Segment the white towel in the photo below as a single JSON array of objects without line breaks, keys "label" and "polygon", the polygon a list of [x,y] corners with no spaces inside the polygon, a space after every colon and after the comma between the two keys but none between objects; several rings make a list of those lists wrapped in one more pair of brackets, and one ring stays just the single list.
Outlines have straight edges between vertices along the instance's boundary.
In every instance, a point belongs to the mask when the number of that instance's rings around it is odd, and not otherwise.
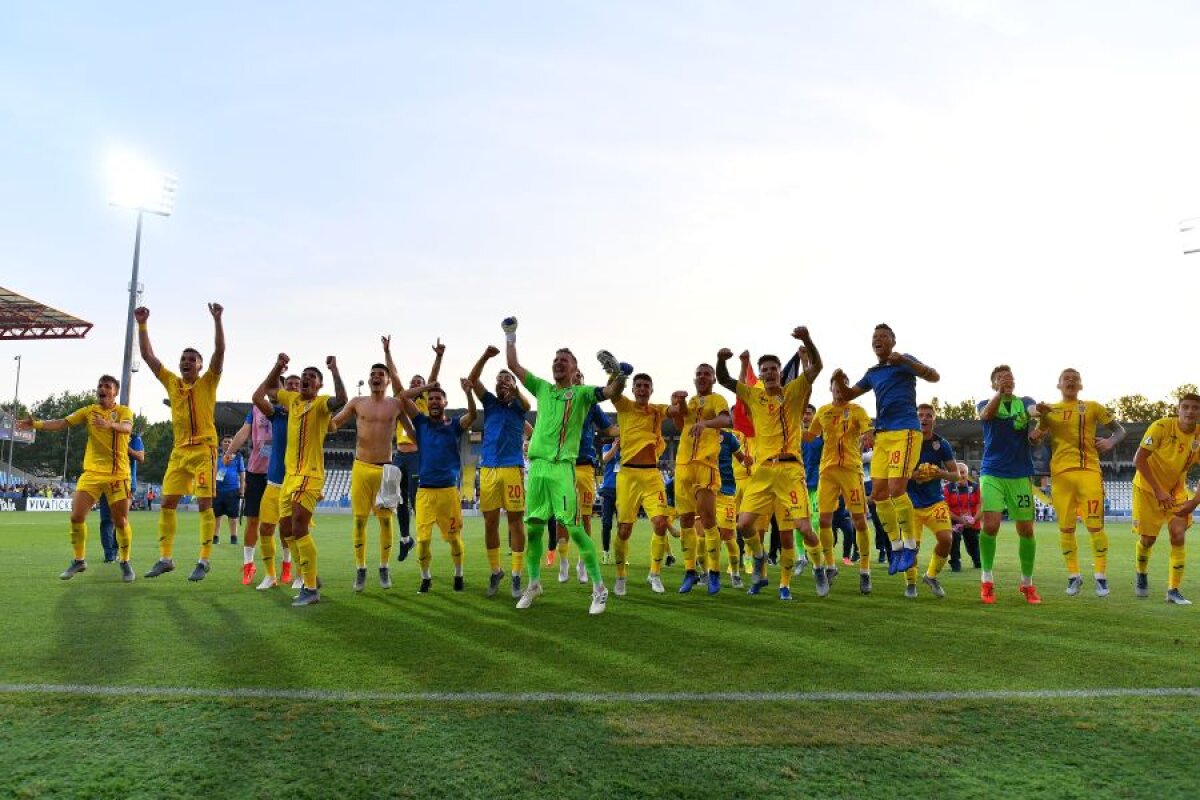
[{"label": "white towel", "polygon": [[402,471],[393,464],[385,464],[383,468],[383,475],[380,489],[376,498],[376,507],[394,508],[403,502],[404,494],[402,487]]}]

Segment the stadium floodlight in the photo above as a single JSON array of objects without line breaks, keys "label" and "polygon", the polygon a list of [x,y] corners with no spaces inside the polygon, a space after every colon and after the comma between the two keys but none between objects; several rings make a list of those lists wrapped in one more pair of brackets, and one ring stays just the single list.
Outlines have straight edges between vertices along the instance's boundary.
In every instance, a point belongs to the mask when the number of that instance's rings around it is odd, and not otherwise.
[{"label": "stadium floodlight", "polygon": [[15,482],[12,476],[14,451],[16,436],[16,425],[19,401],[19,385],[22,362],[22,355],[18,354],[13,357],[16,362],[16,378],[13,403],[11,407],[9,439],[9,449],[6,476],[6,483],[10,485]]},{"label": "stadium floodlight", "polygon": [[1200,217],[1181,220],[1179,226],[1181,235],[1184,237],[1184,255],[1200,253]]},{"label": "stadium floodlight", "polygon": [[111,205],[132,209],[138,211],[127,314],[127,322],[119,402],[128,406],[132,371],[133,315],[142,290],[138,280],[141,232],[144,214],[148,213],[166,217],[174,212],[178,180],[176,176],[161,172],[126,154],[118,154],[109,159],[108,168],[110,187],[109,201]]}]

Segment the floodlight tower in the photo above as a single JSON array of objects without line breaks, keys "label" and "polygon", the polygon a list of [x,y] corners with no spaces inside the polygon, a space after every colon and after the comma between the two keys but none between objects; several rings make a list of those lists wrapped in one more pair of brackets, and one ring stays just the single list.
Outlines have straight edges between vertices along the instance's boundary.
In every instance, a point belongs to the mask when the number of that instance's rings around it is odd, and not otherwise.
[{"label": "floodlight tower", "polygon": [[141,235],[144,214],[148,213],[166,217],[171,215],[174,210],[178,180],[176,176],[157,171],[131,158],[123,156],[112,159],[109,166],[111,186],[109,201],[111,205],[137,210],[137,220],[128,306],[119,402],[127,406],[130,389],[134,322],[133,317],[139,292],[138,279]]}]

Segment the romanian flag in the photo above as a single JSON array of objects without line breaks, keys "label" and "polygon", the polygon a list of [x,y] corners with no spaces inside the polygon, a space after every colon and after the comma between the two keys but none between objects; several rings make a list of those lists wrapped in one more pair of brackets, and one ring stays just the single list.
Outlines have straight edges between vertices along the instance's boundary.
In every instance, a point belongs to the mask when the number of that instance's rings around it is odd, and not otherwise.
[{"label": "romanian flag", "polygon": [[[749,411],[742,399],[738,397],[733,408],[733,428],[747,437],[752,437],[756,434]],[[748,365],[745,381],[746,386],[753,386],[757,384],[757,379],[752,365]]]}]

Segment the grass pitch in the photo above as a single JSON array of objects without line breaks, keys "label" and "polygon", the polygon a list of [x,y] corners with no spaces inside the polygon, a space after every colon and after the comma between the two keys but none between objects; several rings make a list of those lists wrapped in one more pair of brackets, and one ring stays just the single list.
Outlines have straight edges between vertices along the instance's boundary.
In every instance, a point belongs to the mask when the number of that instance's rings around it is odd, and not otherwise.
[{"label": "grass pitch", "polygon": [[[217,545],[208,580],[192,585],[186,579],[198,540],[196,515],[181,515],[175,572],[153,581],[140,578],[156,557],[155,514],[134,514],[136,583],[122,585],[115,565],[100,563],[97,520],[89,521],[89,570],[68,583],[56,578],[69,559],[66,514],[0,515],[0,564],[7,592],[0,648],[0,683],[222,689],[318,690],[390,693],[493,692],[513,697],[499,700],[372,700],[129,696],[84,697],[26,690],[0,694],[0,797],[396,797],[529,795],[543,797],[958,797],[1016,793],[1025,797],[1187,797],[1200,785],[1193,755],[1200,744],[1200,700],[1196,697],[830,701],[635,701],[637,693],[955,691],[1200,687],[1200,612],[1164,604],[1166,547],[1153,556],[1151,600],[1132,598],[1132,537],[1127,526],[1111,526],[1110,598],[1062,596],[1065,575],[1053,525],[1039,528],[1038,581],[1045,603],[1030,608],[1017,593],[1015,531],[1001,533],[996,607],[979,604],[976,571],[943,574],[947,598],[904,599],[902,579],[875,568],[875,594],[863,598],[848,567],[824,601],[813,596],[809,575],[795,579],[793,603],[736,593],[676,595],[682,568],[667,569],[668,595],[655,596],[644,582],[650,528],[643,522],[636,529],[630,591],[598,619],[587,616],[590,588],[543,571],[546,592],[528,612],[517,612],[506,590],[488,600],[481,522],[467,521],[467,591],[451,592],[448,549],[434,541],[434,592],[419,597],[415,560],[393,565],[393,590],[377,587],[377,535],[372,522],[368,589],[354,595],[349,516],[322,516],[316,533],[325,588],[318,606],[292,610],[289,590],[258,591],[240,584],[241,546]],[[527,702],[517,695],[532,692],[621,693],[601,702]]]}]

